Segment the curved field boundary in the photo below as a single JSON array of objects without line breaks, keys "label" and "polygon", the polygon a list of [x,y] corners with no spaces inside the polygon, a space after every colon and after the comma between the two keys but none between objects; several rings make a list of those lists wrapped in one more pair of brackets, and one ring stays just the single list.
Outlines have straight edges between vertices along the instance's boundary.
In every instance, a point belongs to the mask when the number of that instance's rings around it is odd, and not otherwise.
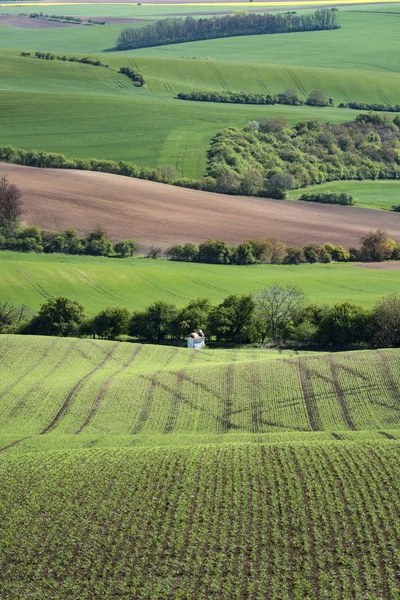
[{"label": "curved field boundary", "polygon": [[268,235],[277,235],[285,242],[292,245],[303,245],[309,242],[341,244],[346,247],[358,246],[360,238],[372,230],[384,229],[391,238],[398,239],[400,227],[400,214],[368,209],[250,197],[232,196],[194,190],[104,173],[81,171],[34,168],[0,162],[0,176],[7,175],[12,182],[16,182],[23,193],[24,208],[23,220],[26,225],[37,225],[46,229],[64,229],[73,228],[83,235],[100,224],[105,227],[113,240],[135,237],[144,248],[155,244],[164,248],[176,243],[194,242],[198,244],[209,238],[222,239],[231,244],[239,243],[246,239]]},{"label": "curved field boundary", "polygon": [[67,411],[75,397],[86,381],[96,372],[103,368],[106,363],[111,357],[118,347],[118,342],[116,342],[111,348],[104,358],[103,358],[102,362],[93,369],[86,375],[78,381],[70,391],[63,403],[61,407],[53,419],[39,434],[42,435],[50,432],[56,426],[58,422]]}]

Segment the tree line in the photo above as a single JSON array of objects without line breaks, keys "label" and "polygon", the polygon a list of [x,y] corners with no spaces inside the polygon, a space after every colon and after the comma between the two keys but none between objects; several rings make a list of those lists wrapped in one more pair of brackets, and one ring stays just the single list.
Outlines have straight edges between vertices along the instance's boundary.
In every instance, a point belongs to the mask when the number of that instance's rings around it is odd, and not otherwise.
[{"label": "tree line", "polygon": [[50,52],[35,51],[33,55],[29,52],[21,52],[21,56],[25,57],[29,57],[36,58],[42,60],[49,60],[51,61],[56,60],[64,62],[73,62],[77,63],[88,64],[92,66],[98,66],[106,68],[110,68],[108,64],[103,63],[99,60],[88,56],[82,57],[83,58],[72,56],[68,57],[64,55],[55,55]]},{"label": "tree line", "polygon": [[[352,248],[348,250],[328,243],[321,245],[310,243],[302,247],[286,246],[277,236],[273,236],[247,240],[236,246],[231,246],[224,241],[209,239],[198,246],[192,243],[176,244],[167,249],[164,254],[169,259],[174,261],[195,262],[214,264],[225,264],[246,265],[258,263],[280,264],[325,263],[331,262],[400,260],[400,244],[389,238],[385,232],[378,230],[361,238],[361,249]],[[21,192],[17,186],[9,182],[5,175],[0,180],[0,250],[9,250],[22,252],[53,253],[116,257],[124,258],[135,254],[139,246],[137,241],[133,239],[120,240],[113,245],[105,229],[98,227],[83,237],[79,237],[76,231],[71,229],[62,231],[43,230],[36,226],[21,227],[22,207]],[[146,257],[156,259],[163,255],[162,249],[152,245]]]},{"label": "tree line", "polygon": [[15,307],[6,302],[0,303],[0,333],[12,333],[69,337],[90,337],[110,340],[127,336],[133,341],[157,343],[177,343],[188,337],[189,333],[200,328],[206,332],[207,342],[215,345],[272,344],[299,347],[309,346],[322,348],[365,347],[400,347],[400,294],[394,294],[379,300],[371,310],[349,302],[344,302],[333,306],[308,304],[303,291],[293,286],[284,287],[274,284],[254,294],[228,296],[219,305],[213,305],[208,298],[194,298],[183,308],[178,308],[173,304],[163,301],[154,302],[144,310],[131,313],[124,307],[108,307],[89,319],[85,313],[84,307],[77,301],[64,297],[51,298],[40,307],[38,314],[32,316],[26,307]]},{"label": "tree line", "polygon": [[53,15],[40,12],[39,13],[35,12],[36,13],[19,13],[15,16],[28,16],[35,19],[43,19],[52,21],[67,22],[77,24],[102,25],[106,25],[106,21],[101,21],[93,19],[89,19],[85,20],[75,16],[55,15],[54,13]]},{"label": "tree line", "polygon": [[371,113],[360,113],[355,120],[339,124],[326,124],[316,119],[299,122],[293,128],[281,117],[252,121],[243,129],[231,127],[217,134],[212,141],[208,156],[207,174],[215,179],[217,190],[224,193],[263,196],[280,199],[288,197],[289,190],[335,180],[400,179],[400,160],[398,149],[400,138],[400,117],[392,121],[388,114]]},{"label": "tree line", "polygon": [[317,89],[311,91],[304,102],[293,88],[288,88],[282,92],[276,95],[244,92],[218,91],[195,91],[186,93],[182,92],[177,94],[177,99],[208,102],[232,103],[243,104],[270,105],[274,105],[278,104],[296,106],[304,105],[317,106],[321,107],[330,105],[330,101],[322,91]]},{"label": "tree line", "polygon": [[314,243],[307,244],[303,247],[288,246],[275,236],[247,240],[236,246],[231,246],[223,241],[210,239],[197,246],[191,242],[183,245],[176,244],[166,250],[165,255],[168,259],[176,261],[216,264],[246,265],[255,264],[292,264],[343,262],[359,261],[364,262],[381,262],[387,260],[400,260],[400,243],[388,238],[385,232],[378,230],[366,235],[361,238],[361,247],[348,249],[328,243],[321,245]]},{"label": "tree line", "polygon": [[353,101],[352,102],[342,103],[338,104],[338,108],[348,108],[353,109],[370,111],[379,112],[400,112],[400,104],[396,104],[392,105],[388,104],[372,103],[357,102]]},{"label": "tree line", "polygon": [[196,19],[192,17],[163,19],[141,28],[127,28],[122,31],[116,42],[116,50],[124,50],[201,40],[236,36],[283,33],[335,29],[339,28],[336,17],[337,9],[320,9],[312,13],[301,15],[295,15],[291,12],[276,14],[248,14],[244,11],[238,12],[233,15]]},{"label": "tree line", "polygon": [[[27,57],[31,57],[43,60],[49,60],[51,61],[56,60],[66,62],[74,62],[107,68],[111,67],[107,64],[103,63],[99,60],[91,57],[86,56],[81,58],[73,56],[67,57],[64,55],[55,55],[49,52],[36,51],[33,55],[29,52],[22,51],[20,56]],[[133,81],[136,87],[141,87],[146,83],[143,75],[137,68],[127,67],[121,67],[118,72],[125,75]]]},{"label": "tree line", "polygon": [[356,204],[356,199],[351,195],[344,192],[308,192],[301,195],[299,199],[303,201],[322,203],[330,204],[347,205],[351,206]]}]

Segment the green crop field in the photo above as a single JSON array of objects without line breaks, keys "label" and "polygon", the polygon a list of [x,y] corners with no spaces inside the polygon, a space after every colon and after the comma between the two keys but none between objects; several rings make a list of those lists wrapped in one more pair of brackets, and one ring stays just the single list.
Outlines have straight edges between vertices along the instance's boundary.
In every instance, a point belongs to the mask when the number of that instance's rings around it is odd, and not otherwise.
[{"label": "green crop field", "polygon": [[336,354],[277,354],[262,350],[193,352],[184,349],[98,341],[14,336],[0,336],[0,478],[0,587],[3,600],[36,598],[89,599],[250,599],[371,599],[399,600],[399,447],[400,391],[399,349]]},{"label": "green crop field", "polygon": [[[400,348],[333,353],[249,349],[189,351],[185,348],[79,339],[0,335],[0,600],[394,600],[400,600]],[[0,145],[60,152],[72,157],[128,160],[141,166],[174,165],[182,176],[197,177],[204,174],[210,140],[222,129],[265,117],[284,116],[290,124],[317,117],[333,124],[355,118],[357,111],[336,108],[339,102],[398,103],[400,95],[400,3],[340,8],[341,30],[212,40],[125,52],[111,51],[124,23],[87,27],[19,28],[0,23]],[[141,310],[159,298],[182,306],[195,297],[209,297],[215,304],[232,293],[251,293],[273,283],[296,285],[304,290],[310,303],[327,304],[350,301],[370,308],[381,297],[400,290],[400,271],[362,268],[349,264],[222,266],[143,259],[114,259],[0,252],[0,303],[25,304],[34,312],[50,297],[64,295],[81,302],[90,316],[111,305]],[[134,28],[167,16],[210,14],[242,7],[105,4],[25,4],[0,7],[2,13],[44,12],[89,17],[127,17],[145,20]],[[178,101],[176,93],[204,89],[275,93],[294,87],[303,99],[315,87],[334,98],[335,107],[248,106]],[[317,189],[345,190],[358,198],[360,206],[387,209],[399,202],[399,182],[336,182]],[[21,50],[96,56],[111,69],[73,63],[22,58]],[[141,69],[147,84],[139,89],[117,70],[124,65]],[[281,4],[284,11],[298,8]]]},{"label": "green crop field", "polygon": [[400,205],[400,182],[396,181],[337,181],[301,189],[293,190],[290,194],[291,199],[298,199],[303,193],[314,192],[345,192],[350,194],[356,198],[358,206],[366,208],[391,210],[394,205]]},{"label": "green crop field", "polygon": [[[397,58],[399,47],[397,20],[392,13],[398,5],[390,5],[391,14],[357,10],[340,10],[342,29],[335,31],[244,37],[212,40],[125,52],[104,52],[114,43],[124,24],[89,27],[26,29],[0,25],[0,110],[1,144],[63,152],[71,157],[88,157],[129,160],[141,166],[155,167],[161,164],[173,164],[182,176],[195,177],[205,174],[207,149],[213,136],[223,128],[231,126],[243,127],[248,121],[281,114],[292,124],[300,120],[317,117],[332,123],[353,119],[358,111],[331,108],[225,105],[179,101],[173,97],[179,92],[203,89],[277,93],[290,85],[304,98],[312,88],[320,88],[337,103],[348,101],[396,103],[400,93],[400,78]],[[59,53],[96,55],[116,69],[134,63],[141,69],[147,82],[145,88],[139,90],[125,77],[108,70],[84,65],[26,59],[19,56],[20,51],[37,50]],[[110,14],[153,19],[175,14],[178,7],[128,7],[116,5],[85,5],[78,8],[71,6],[48,7],[49,12],[98,16]],[[28,12],[26,7],[1,8],[5,12]],[[184,7],[189,13],[200,7]]]},{"label": "green crop field", "polygon": [[181,307],[194,297],[208,297],[214,302],[220,302],[229,295],[235,293],[251,293],[273,283],[284,285],[292,284],[302,288],[311,302],[331,305],[348,300],[364,306],[371,306],[382,296],[398,292],[400,283],[400,270],[383,270],[360,268],[350,264],[268,265],[241,266],[198,264],[174,262],[141,258],[120,260],[95,257],[78,257],[62,255],[37,255],[1,251],[0,256],[0,297],[17,305],[26,304],[34,311],[50,297],[65,295],[81,302],[89,314],[93,314],[108,306],[126,306],[129,310],[142,309],[157,300],[167,300]]}]

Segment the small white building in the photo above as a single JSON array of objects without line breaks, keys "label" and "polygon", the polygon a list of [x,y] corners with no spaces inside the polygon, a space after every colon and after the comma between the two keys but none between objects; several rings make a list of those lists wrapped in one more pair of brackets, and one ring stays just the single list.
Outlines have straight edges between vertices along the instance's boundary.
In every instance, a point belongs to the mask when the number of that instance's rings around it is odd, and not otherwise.
[{"label": "small white building", "polygon": [[205,337],[202,331],[200,329],[199,331],[191,333],[188,338],[187,341],[187,347],[191,349],[197,350],[201,350],[205,348]]}]

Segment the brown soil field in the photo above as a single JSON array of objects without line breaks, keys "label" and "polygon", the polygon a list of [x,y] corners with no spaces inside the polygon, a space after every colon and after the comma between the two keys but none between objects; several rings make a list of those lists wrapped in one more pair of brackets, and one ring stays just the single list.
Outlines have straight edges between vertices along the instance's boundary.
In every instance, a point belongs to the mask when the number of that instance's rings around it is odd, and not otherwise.
[{"label": "brown soil field", "polygon": [[198,191],[104,173],[34,168],[0,162],[0,176],[5,175],[22,190],[24,203],[23,224],[58,230],[73,228],[82,234],[97,226],[105,227],[113,241],[125,238],[136,238],[144,249],[153,243],[164,248],[174,243],[201,242],[208,238],[222,239],[232,244],[254,237],[277,235],[285,242],[292,245],[303,245],[308,242],[341,244],[346,247],[357,246],[362,235],[379,228],[386,231],[391,238],[400,239],[400,215],[376,210],[249,197],[232,196]]},{"label": "brown soil field", "polygon": [[0,24],[5,25],[12,27],[17,27],[27,29],[54,28],[76,26],[80,24],[55,21],[44,19],[37,19],[37,18],[9,16],[2,15],[0,18]]},{"label": "brown soil field", "polygon": [[370,269],[385,270],[400,270],[400,261],[390,261],[392,262],[374,263],[357,263],[353,266]]}]

